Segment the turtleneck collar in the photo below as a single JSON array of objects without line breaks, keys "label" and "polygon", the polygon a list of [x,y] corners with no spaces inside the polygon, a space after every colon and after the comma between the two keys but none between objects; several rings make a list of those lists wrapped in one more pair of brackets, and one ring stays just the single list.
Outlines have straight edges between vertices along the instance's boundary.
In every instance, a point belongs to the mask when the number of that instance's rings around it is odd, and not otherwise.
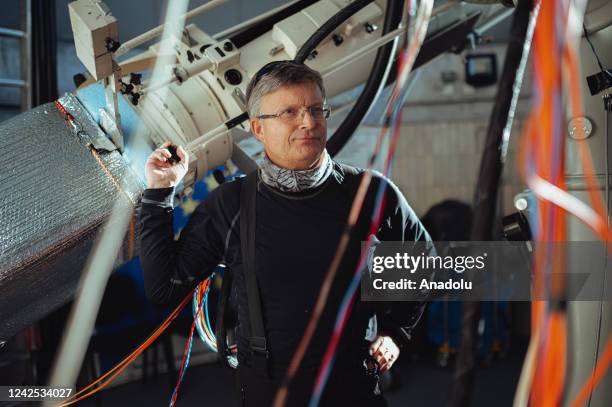
[{"label": "turtleneck collar", "polygon": [[283,192],[298,192],[320,186],[324,183],[333,171],[333,164],[331,158],[325,149],[321,163],[317,168],[306,170],[292,170],[280,167],[275,164],[264,154],[259,163],[262,181],[267,185],[277,189]]}]

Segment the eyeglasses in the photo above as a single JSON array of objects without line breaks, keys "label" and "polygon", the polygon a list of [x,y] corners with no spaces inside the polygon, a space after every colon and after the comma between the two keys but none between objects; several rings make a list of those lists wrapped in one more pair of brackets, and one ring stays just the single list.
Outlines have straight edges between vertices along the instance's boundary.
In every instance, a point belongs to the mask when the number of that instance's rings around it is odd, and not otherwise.
[{"label": "eyeglasses", "polygon": [[306,112],[308,112],[313,120],[318,121],[326,120],[330,116],[331,110],[326,104],[322,106],[314,106],[298,108],[289,108],[275,114],[266,114],[257,116],[258,119],[264,119],[277,118],[285,122],[291,123],[292,122],[302,121]]}]

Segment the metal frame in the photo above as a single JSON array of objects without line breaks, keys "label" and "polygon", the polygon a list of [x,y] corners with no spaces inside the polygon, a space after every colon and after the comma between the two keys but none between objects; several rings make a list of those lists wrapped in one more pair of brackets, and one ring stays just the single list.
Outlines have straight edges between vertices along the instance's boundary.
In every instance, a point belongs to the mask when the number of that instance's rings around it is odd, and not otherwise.
[{"label": "metal frame", "polygon": [[31,49],[31,0],[20,0],[20,18],[21,30],[17,30],[3,27],[0,27],[0,37],[16,38],[20,40],[20,49],[21,53],[20,66],[20,79],[0,78],[0,87],[16,87],[21,88],[21,96],[20,107],[22,111],[28,111],[31,107],[31,93],[30,89],[31,77],[31,69],[30,65],[31,59],[30,55]]}]

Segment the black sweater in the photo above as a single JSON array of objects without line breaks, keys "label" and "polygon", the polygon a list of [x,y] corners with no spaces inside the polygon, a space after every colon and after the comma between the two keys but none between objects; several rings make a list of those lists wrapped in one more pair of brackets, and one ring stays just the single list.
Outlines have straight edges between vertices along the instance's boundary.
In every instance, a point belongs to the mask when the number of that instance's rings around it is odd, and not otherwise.
[{"label": "black sweater", "polygon": [[[345,226],[351,204],[363,171],[334,163],[334,172],[322,186],[299,193],[282,193],[258,181],[255,268],[261,297],[265,328],[273,365],[281,366],[288,364],[302,335]],[[153,203],[169,200],[173,188],[145,190],[140,215],[141,235],[141,263],[144,274],[145,290],[152,301],[162,304],[176,303],[209,274],[222,261],[234,275],[231,302],[239,317],[236,332],[240,360],[248,360],[248,341],[250,326],[241,256],[239,218],[241,178],[217,187],[194,211],[178,240],[174,240],[172,228],[172,210]],[[375,172],[356,228],[330,293],[327,305],[302,365],[305,369],[316,368],[327,346],[340,303],[357,265],[362,241],[367,241],[376,193],[381,182],[386,190],[386,204],[382,223],[375,234],[379,241],[430,241],[429,236],[395,185]],[[424,303],[383,303],[358,301],[354,304],[348,324],[339,346],[338,361],[363,358],[355,353],[365,351],[364,338],[370,317],[376,315],[380,332],[390,335],[401,346],[423,311]]]}]

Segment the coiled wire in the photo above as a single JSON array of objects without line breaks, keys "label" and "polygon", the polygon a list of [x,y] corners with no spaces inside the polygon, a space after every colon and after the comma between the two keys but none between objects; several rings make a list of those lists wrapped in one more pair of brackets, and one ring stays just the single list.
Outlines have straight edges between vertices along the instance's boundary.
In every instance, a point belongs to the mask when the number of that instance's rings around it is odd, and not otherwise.
[{"label": "coiled wire", "polygon": [[[199,337],[208,348],[214,352],[218,352],[216,337],[210,320],[209,307],[209,298],[212,282],[214,281],[215,273],[212,273],[209,277],[201,282],[196,288],[193,293],[192,310],[193,314],[196,319],[196,327]],[[237,346],[234,344],[229,347],[232,354],[227,356],[227,361],[230,366],[235,369],[238,365],[237,354]],[[203,295],[204,299],[204,313],[197,313],[199,302]]]}]

